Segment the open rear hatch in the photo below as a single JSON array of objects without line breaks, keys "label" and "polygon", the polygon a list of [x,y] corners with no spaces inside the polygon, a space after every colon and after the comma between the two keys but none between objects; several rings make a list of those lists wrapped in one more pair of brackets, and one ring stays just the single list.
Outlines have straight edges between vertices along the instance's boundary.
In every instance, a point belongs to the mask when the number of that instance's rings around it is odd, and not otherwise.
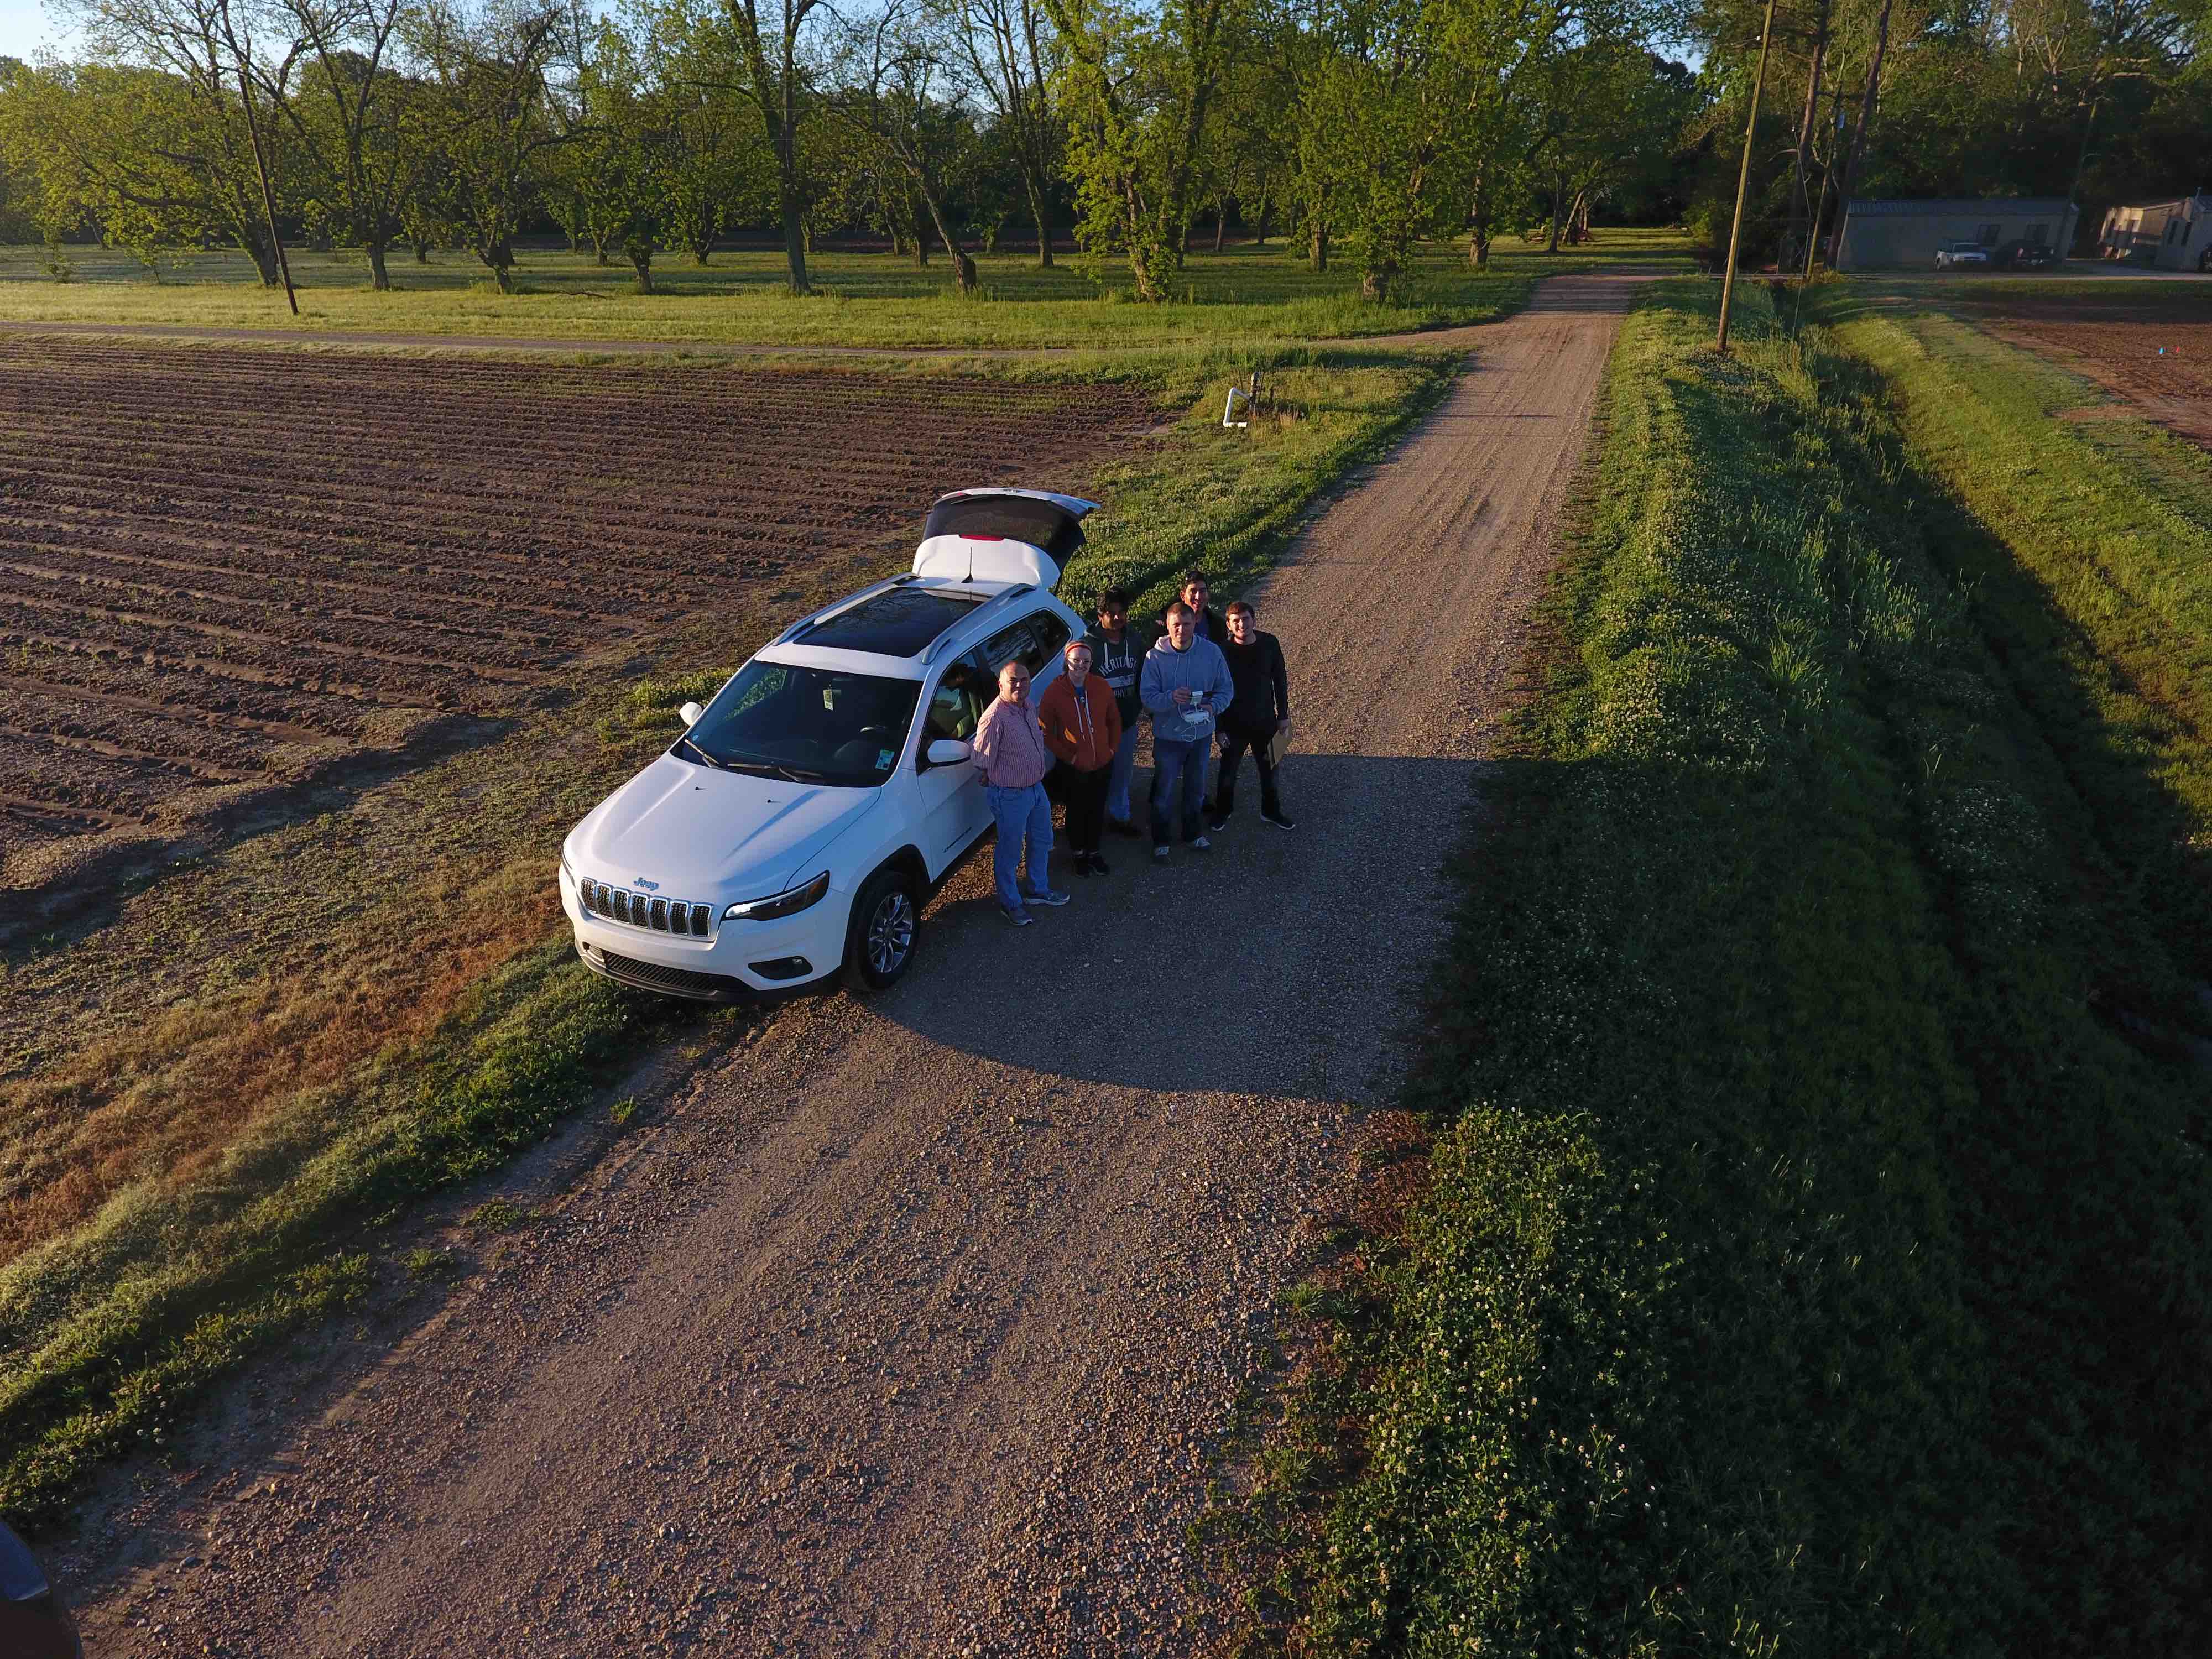
[{"label": "open rear hatch", "polygon": [[965,581],[1032,583],[1048,591],[1054,589],[1066,564],[1085,544],[1080,523],[1099,504],[1073,496],[1028,489],[981,489],[952,492],[940,498],[931,509],[913,565],[914,574]]}]

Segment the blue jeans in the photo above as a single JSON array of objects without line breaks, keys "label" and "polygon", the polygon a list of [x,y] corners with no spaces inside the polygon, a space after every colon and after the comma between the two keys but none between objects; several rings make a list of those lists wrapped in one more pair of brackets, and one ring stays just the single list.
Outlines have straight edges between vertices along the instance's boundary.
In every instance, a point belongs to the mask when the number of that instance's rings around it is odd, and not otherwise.
[{"label": "blue jeans", "polygon": [[[997,832],[994,852],[994,879],[1000,903],[1008,910],[1023,910],[1024,892],[1049,890],[1048,862],[1053,842],[1052,805],[1041,782],[1021,789],[986,786],[986,793]],[[1024,842],[1027,848],[1027,889],[1018,884],[1017,872],[1021,865]]]},{"label": "blue jeans", "polygon": [[1169,811],[1179,793],[1182,839],[1188,842],[1202,832],[1201,815],[1211,738],[1182,742],[1161,740],[1154,732],[1154,767],[1151,802],[1151,829],[1154,846],[1165,846],[1169,841]]},{"label": "blue jeans", "polygon": [[1110,768],[1104,810],[1109,818],[1118,823],[1127,823],[1132,817],[1131,784],[1139,733],[1139,718],[1132,715],[1125,728]]}]

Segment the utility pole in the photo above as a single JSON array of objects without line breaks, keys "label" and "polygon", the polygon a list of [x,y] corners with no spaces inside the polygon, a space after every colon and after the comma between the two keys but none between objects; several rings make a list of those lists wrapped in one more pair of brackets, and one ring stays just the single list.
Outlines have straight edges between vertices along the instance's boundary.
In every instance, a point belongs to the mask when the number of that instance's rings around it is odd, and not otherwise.
[{"label": "utility pole", "polygon": [[232,27],[227,0],[221,9],[224,32],[233,53],[263,201],[268,233],[291,313],[296,317],[299,310],[284,247],[278,228],[269,171],[258,133],[258,126],[247,73],[246,55]]},{"label": "utility pole", "polygon": [[1767,0],[1751,103],[1742,153],[1721,301],[1716,349],[1720,356],[1727,355],[1732,295],[1754,136],[1763,91],[1764,73],[1767,63],[1776,0]]}]

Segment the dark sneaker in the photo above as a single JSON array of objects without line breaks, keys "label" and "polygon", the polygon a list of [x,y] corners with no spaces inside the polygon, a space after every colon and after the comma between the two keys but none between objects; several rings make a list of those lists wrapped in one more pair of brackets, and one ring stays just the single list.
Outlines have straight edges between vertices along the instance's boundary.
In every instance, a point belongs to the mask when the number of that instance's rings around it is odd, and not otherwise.
[{"label": "dark sneaker", "polygon": [[1079,852],[1073,854],[1073,868],[1078,876],[1087,878],[1091,872],[1091,855]]},{"label": "dark sneaker", "polygon": [[1219,833],[1226,828],[1230,821],[1230,814],[1217,813],[1209,819],[1207,829],[1212,833]]},{"label": "dark sneaker", "polygon": [[1277,828],[1288,830],[1295,828],[1295,822],[1279,808],[1271,810],[1263,810],[1261,815],[1262,822]]},{"label": "dark sneaker", "polygon": [[1001,907],[1001,913],[1011,925],[1017,927],[1027,927],[1034,921],[1034,918],[1026,908],[1017,909]]},{"label": "dark sneaker", "polygon": [[1110,868],[1101,854],[1094,853],[1089,856],[1089,864],[1091,871],[1101,876],[1110,874]]},{"label": "dark sneaker", "polygon": [[1109,821],[1108,828],[1116,835],[1133,839],[1139,836],[1145,832],[1131,819],[1113,819]]},{"label": "dark sneaker", "polygon": [[1064,906],[1070,902],[1070,896],[1063,891],[1048,889],[1042,891],[1026,893],[1022,896],[1027,904],[1054,908]]}]

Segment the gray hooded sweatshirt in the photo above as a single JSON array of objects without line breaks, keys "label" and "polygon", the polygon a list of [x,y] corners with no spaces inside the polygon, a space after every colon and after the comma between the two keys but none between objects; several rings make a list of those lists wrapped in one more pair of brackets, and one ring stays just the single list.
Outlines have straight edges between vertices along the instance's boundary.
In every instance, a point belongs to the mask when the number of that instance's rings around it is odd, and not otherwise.
[{"label": "gray hooded sweatshirt", "polygon": [[[1140,702],[1152,718],[1155,741],[1188,742],[1210,739],[1216,728],[1218,714],[1228,708],[1234,695],[1234,684],[1223,652],[1211,641],[1194,636],[1188,647],[1178,653],[1166,636],[1156,643],[1146,655],[1139,680]],[[1192,705],[1177,705],[1172,694],[1179,687],[1191,690],[1194,704],[1201,697],[1212,700],[1213,716],[1191,714]]]}]

